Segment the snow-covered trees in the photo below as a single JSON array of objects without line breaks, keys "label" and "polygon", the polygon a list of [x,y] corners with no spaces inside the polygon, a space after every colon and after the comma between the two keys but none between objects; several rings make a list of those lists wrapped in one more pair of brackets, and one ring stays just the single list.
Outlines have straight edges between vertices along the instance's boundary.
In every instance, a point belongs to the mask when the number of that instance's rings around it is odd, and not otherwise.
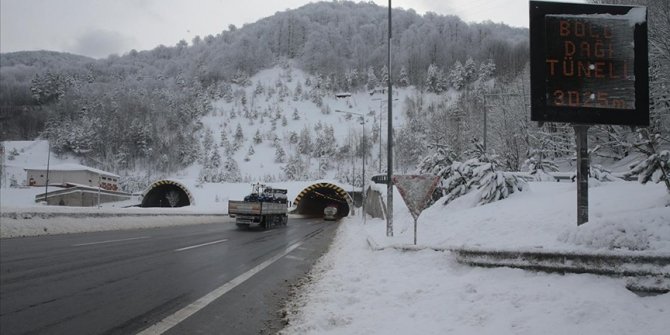
[{"label": "snow-covered trees", "polygon": [[[233,26],[217,35],[194,39],[191,47],[184,40],[172,47],[161,46],[149,51],[131,51],[127,55],[100,60],[56,53],[15,53],[2,55],[0,100],[4,106],[30,108],[30,113],[8,113],[34,118],[30,129],[42,129],[42,122],[47,121],[44,136],[48,135],[58,152],[75,154],[103,168],[132,169],[139,165],[164,172],[174,172],[197,160],[205,160],[198,143],[203,133],[202,117],[211,111],[211,99],[221,98],[233,108],[215,111],[234,119],[246,115],[256,123],[261,122],[253,115],[261,110],[257,106],[274,90],[276,99],[286,101],[291,94],[296,101],[308,98],[320,106],[329,92],[340,89],[357,90],[384,86],[389,74],[398,86],[424,86],[431,68],[443,73],[458,61],[465,63],[465,71],[490,56],[503,70],[512,72],[516,69],[505,62],[526,50],[527,44],[506,41],[525,35],[525,31],[486,23],[470,26],[453,16],[419,15],[413,11],[398,9],[394,14],[402,25],[397,26],[394,56],[398,65],[389,70],[384,65],[385,46],[379,41],[384,32],[383,8],[371,3],[316,3],[270,17],[258,24],[251,24],[239,29]],[[247,145],[234,129],[226,125],[219,142],[222,158]],[[278,59],[287,73],[273,83],[251,77]],[[306,69],[315,76],[309,84],[295,81],[296,86],[285,84],[291,81],[290,68],[294,67]],[[431,79],[430,90],[438,93],[447,86],[438,74],[437,81]],[[282,115],[276,122],[288,126],[290,117]],[[301,152],[312,154],[312,144],[300,147]],[[17,129],[18,122],[3,123],[6,129]],[[295,111],[292,117],[296,120],[303,115]],[[29,136],[35,132],[25,130],[21,136]]]},{"label": "snow-covered trees", "polygon": [[430,64],[428,68],[426,78],[425,87],[428,92],[440,93],[446,90],[446,84],[443,71],[434,64]]},{"label": "snow-covered trees", "polygon": [[307,168],[304,163],[300,154],[296,153],[291,156],[286,164],[283,168],[283,171],[287,180],[303,180],[307,178]]},{"label": "snow-covered trees", "polygon": [[485,153],[481,142],[474,142],[474,148],[469,155],[474,157],[462,163],[458,162],[452,163],[451,167],[442,170],[443,179],[444,198],[443,203],[446,204],[452,201],[458,197],[475,190],[479,194],[478,204],[482,205],[506,198],[513,193],[523,191],[526,186],[526,182],[511,173],[500,170],[500,165],[495,155],[490,155]]},{"label": "snow-covered trees", "polygon": [[379,86],[379,81],[376,75],[375,74],[374,70],[370,65],[367,70],[367,82],[366,86],[368,90],[372,90],[378,86]]},{"label": "snow-covered trees", "polygon": [[262,137],[258,128],[253,138],[253,143],[257,145],[261,143],[262,143]]},{"label": "snow-covered trees", "polygon": [[284,163],[285,159],[286,153],[282,146],[278,144],[278,145],[275,146],[275,156],[274,161],[277,163]]},{"label": "snow-covered trees", "polygon": [[657,133],[652,133],[647,129],[638,129],[639,141],[634,144],[635,148],[644,154],[646,157],[640,161],[632,165],[628,174],[632,176],[637,176],[640,183],[644,184],[650,181],[655,183],[664,182],[669,194],[670,192],[670,150],[661,150],[661,141],[669,141],[662,138],[661,134]]},{"label": "snow-covered trees", "polygon": [[298,152],[302,154],[311,154],[313,149],[312,139],[311,135],[311,131],[307,128],[303,128],[300,133],[298,144]]}]

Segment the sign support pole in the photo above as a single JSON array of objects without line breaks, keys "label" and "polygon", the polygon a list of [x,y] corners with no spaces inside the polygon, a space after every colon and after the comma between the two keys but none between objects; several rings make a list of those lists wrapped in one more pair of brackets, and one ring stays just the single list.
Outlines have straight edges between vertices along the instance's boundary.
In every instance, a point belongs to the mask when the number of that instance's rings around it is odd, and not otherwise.
[{"label": "sign support pole", "polygon": [[418,217],[415,217],[414,220],[414,245],[417,245],[417,223]]},{"label": "sign support pole", "polygon": [[576,137],[577,157],[577,226],[581,225],[587,222],[589,217],[588,212],[588,185],[589,163],[589,159],[587,141],[587,133],[589,125],[573,125]]},{"label": "sign support pole", "polygon": [[389,0],[388,11],[388,59],[387,57],[388,65],[388,82],[387,80],[388,88],[388,124],[387,135],[388,133],[387,145],[388,149],[387,154],[387,201],[386,205],[387,211],[387,216],[386,237],[393,237],[393,179],[392,181],[393,173],[393,136],[392,138],[393,131],[392,104],[391,57],[392,20],[392,13],[391,0]]}]

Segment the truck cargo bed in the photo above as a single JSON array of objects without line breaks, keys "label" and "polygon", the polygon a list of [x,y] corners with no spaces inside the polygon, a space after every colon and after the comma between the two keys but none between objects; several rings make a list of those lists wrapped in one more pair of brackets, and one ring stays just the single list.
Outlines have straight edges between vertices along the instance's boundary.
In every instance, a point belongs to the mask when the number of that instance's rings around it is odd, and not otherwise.
[{"label": "truck cargo bed", "polygon": [[230,200],[228,206],[228,214],[232,216],[235,215],[258,215],[281,214],[287,214],[287,205],[281,203],[259,202],[254,202],[236,201]]}]

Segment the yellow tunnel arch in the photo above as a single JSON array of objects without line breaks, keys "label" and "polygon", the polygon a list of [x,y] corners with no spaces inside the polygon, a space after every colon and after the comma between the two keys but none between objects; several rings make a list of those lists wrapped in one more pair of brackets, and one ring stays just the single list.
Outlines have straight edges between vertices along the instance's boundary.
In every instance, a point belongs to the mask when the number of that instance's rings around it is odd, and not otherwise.
[{"label": "yellow tunnel arch", "polygon": [[335,184],[327,182],[319,182],[306,187],[296,196],[293,202],[293,205],[299,213],[304,212],[303,205],[306,202],[311,202],[313,199],[318,198],[318,208],[311,211],[316,215],[318,211],[322,211],[325,206],[330,203],[337,203],[339,212],[342,213],[346,212],[348,213],[352,212],[354,207],[353,200],[349,194],[341,187]]},{"label": "yellow tunnel arch", "polygon": [[[173,180],[158,180],[150,185],[143,194],[141,207],[181,207],[193,205],[195,204],[195,200],[192,194],[189,190],[183,183]],[[176,192],[177,197],[176,204],[172,205],[167,195],[172,192]]]}]

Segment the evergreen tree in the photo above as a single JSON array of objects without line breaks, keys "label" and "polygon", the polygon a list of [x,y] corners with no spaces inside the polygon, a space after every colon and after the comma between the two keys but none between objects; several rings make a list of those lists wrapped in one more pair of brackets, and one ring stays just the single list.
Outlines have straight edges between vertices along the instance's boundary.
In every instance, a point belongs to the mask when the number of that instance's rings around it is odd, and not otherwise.
[{"label": "evergreen tree", "polygon": [[214,144],[212,149],[212,153],[211,157],[210,162],[212,168],[217,170],[222,166],[221,157],[219,153],[218,145]]},{"label": "evergreen tree", "polygon": [[289,134],[289,143],[292,144],[297,144],[299,140],[299,136],[296,132],[292,131],[290,131]]},{"label": "evergreen tree", "polygon": [[300,82],[299,81],[296,85],[296,87],[293,96],[293,101],[297,101],[300,100],[303,94],[303,91],[302,86]]},{"label": "evergreen tree", "polygon": [[286,154],[282,146],[280,145],[276,145],[275,156],[275,160],[273,160],[277,163],[284,163]]},{"label": "evergreen tree", "polygon": [[434,64],[430,64],[430,65],[427,71],[426,81],[425,85],[428,92],[439,93],[443,92],[447,88],[443,86],[444,82],[444,75],[441,69],[440,69]]},{"label": "evergreen tree", "polygon": [[232,147],[233,152],[239,150],[239,149],[244,141],[244,136],[241,124],[238,123],[234,137],[234,141]]},{"label": "evergreen tree", "polygon": [[484,81],[488,80],[493,77],[495,73],[496,67],[492,60],[490,59],[485,62],[481,62],[478,73],[478,77],[477,79],[481,81]]},{"label": "evergreen tree", "polygon": [[214,138],[212,130],[210,128],[206,128],[203,139],[202,146],[202,151],[204,155],[209,155],[209,154],[213,147],[214,142]]},{"label": "evergreen tree", "polygon": [[465,87],[466,83],[466,75],[465,70],[463,66],[460,61],[456,61],[456,62],[450,71],[448,77],[448,81],[451,86],[457,90],[460,90]]},{"label": "evergreen tree", "polygon": [[463,67],[464,71],[464,78],[466,83],[470,83],[477,79],[477,67],[474,61],[471,57],[468,57]]},{"label": "evergreen tree", "polygon": [[380,86],[384,86],[387,85],[389,77],[389,73],[387,65],[385,65],[382,67],[381,74],[381,78],[379,84]]},{"label": "evergreen tree", "polygon": [[225,154],[227,155],[231,153],[232,151],[232,147],[230,142],[224,130],[221,133],[221,143],[220,147],[223,148]]},{"label": "evergreen tree", "polygon": [[298,143],[298,152],[302,154],[311,154],[313,149],[313,147],[310,129],[306,127],[301,130],[301,131]]},{"label": "evergreen tree", "polygon": [[253,138],[253,143],[257,145],[261,143],[262,143],[262,137],[258,128]]},{"label": "evergreen tree", "polygon": [[645,184],[650,181],[657,183],[664,182],[668,193],[670,193],[670,150],[661,150],[661,144],[662,138],[660,134],[650,133],[648,129],[638,129],[639,141],[634,144],[635,148],[646,155],[646,158],[632,165],[630,170],[627,174],[630,176],[637,176],[640,183]]},{"label": "evergreen tree", "polygon": [[261,95],[265,92],[265,88],[264,87],[260,81],[257,81],[256,86],[254,90],[254,95],[256,96]]},{"label": "evergreen tree", "polygon": [[406,87],[410,85],[410,80],[408,75],[407,70],[405,66],[402,66],[400,70],[400,72],[398,80],[398,85],[401,87]]},{"label": "evergreen tree", "polygon": [[306,177],[306,168],[304,163],[299,153],[296,153],[292,156],[291,156],[286,164],[282,169],[285,175],[286,179],[291,181],[298,180],[304,180]]},{"label": "evergreen tree", "polygon": [[378,81],[376,74],[375,76],[374,70],[372,66],[369,66],[367,72],[367,82],[366,86],[368,90],[372,90],[378,86],[379,86],[379,79]]},{"label": "evergreen tree", "polygon": [[229,182],[238,182],[242,180],[241,174],[237,163],[231,156],[227,156],[227,157],[222,170],[222,180]]}]

